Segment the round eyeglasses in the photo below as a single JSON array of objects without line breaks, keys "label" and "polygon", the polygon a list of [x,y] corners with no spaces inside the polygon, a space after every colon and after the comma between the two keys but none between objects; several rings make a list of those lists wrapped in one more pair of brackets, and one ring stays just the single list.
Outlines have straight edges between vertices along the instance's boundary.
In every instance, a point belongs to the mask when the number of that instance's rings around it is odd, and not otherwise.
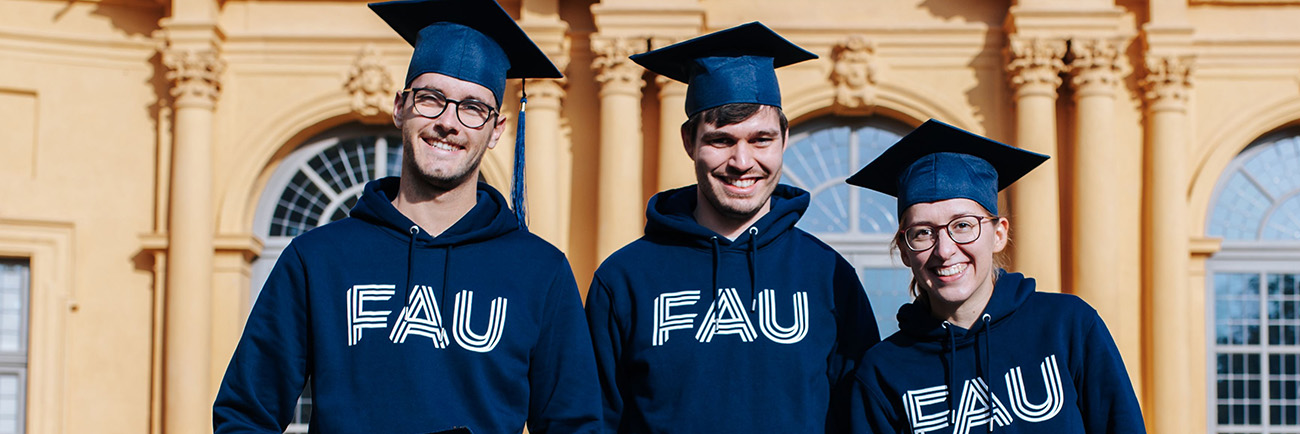
[{"label": "round eyeglasses", "polygon": [[[954,242],[958,244],[968,244],[977,240],[981,236],[982,221],[995,219],[997,217],[984,217],[973,215],[957,216],[943,227]],[[921,252],[932,248],[937,244],[939,226],[920,224],[909,227],[899,232],[910,251]]]},{"label": "round eyeglasses", "polygon": [[437,118],[445,112],[449,104],[453,103],[457,106],[456,111],[456,117],[465,127],[476,129],[484,125],[497,114],[497,110],[480,101],[474,100],[456,100],[448,98],[438,90],[425,88],[403,89],[404,94],[408,92],[412,94],[414,112],[420,116],[432,119]]}]

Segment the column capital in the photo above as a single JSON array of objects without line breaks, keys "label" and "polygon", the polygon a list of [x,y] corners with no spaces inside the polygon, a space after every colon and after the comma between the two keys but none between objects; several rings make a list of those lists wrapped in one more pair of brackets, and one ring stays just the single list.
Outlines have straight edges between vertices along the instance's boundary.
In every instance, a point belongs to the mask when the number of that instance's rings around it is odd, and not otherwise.
[{"label": "column capital", "polygon": [[1068,67],[1071,74],[1071,84],[1078,93],[1097,93],[1112,94],[1125,71],[1120,63],[1120,45],[1117,41],[1101,38],[1072,39],[1069,48],[1070,61]]},{"label": "column capital", "polygon": [[528,97],[528,106],[536,108],[548,108],[559,109],[562,105],[562,101],[567,95],[566,87],[568,82],[566,77],[561,79],[535,79],[526,83],[525,87]]},{"label": "column capital", "polygon": [[596,71],[596,80],[601,86],[601,93],[612,92],[628,92],[637,93],[645,84],[642,76],[644,69],[630,60],[629,56],[641,52],[644,48],[646,41],[640,38],[620,37],[592,36],[591,47],[596,56],[591,67]]},{"label": "column capital", "polygon": [[221,91],[221,76],[225,69],[226,63],[217,50],[208,48],[190,49],[168,47],[160,50],[163,64],[168,68],[165,77],[172,82],[171,94],[176,100],[176,106],[197,106],[210,108],[215,105]]},{"label": "column capital", "polygon": [[388,121],[387,116],[392,114],[392,94],[399,90],[378,49],[372,44],[368,44],[360,50],[346,74],[343,88],[350,96],[350,107],[353,113],[365,119],[378,119],[384,122]]},{"label": "column capital", "polygon": [[661,100],[662,98],[674,96],[683,96],[687,93],[688,84],[660,75],[655,75],[655,82],[659,88],[658,94]]},{"label": "column capital", "polygon": [[835,91],[832,109],[836,112],[842,114],[867,115],[873,113],[876,106],[877,84],[881,67],[876,57],[876,43],[865,36],[854,34],[835,43],[832,48],[832,66],[829,77]]},{"label": "column capital", "polygon": [[1170,110],[1185,111],[1191,86],[1191,72],[1193,68],[1194,57],[1189,55],[1175,56],[1159,56],[1154,55],[1146,57],[1146,68],[1147,72],[1141,83],[1144,90],[1144,98],[1152,110]]},{"label": "column capital", "polygon": [[1055,90],[1063,83],[1060,74],[1066,70],[1064,60],[1067,48],[1065,38],[1045,38],[1010,35],[1006,52],[1008,60],[1006,68],[1012,88],[1019,93],[1040,91],[1055,96]]}]

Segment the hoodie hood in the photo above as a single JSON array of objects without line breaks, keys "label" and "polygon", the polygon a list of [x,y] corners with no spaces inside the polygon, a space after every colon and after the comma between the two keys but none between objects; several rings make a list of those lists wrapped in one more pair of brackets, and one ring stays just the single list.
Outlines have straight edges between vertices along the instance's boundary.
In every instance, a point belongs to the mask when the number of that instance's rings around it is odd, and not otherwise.
[{"label": "hoodie hood", "polygon": [[[901,306],[897,314],[901,332],[906,334],[917,340],[922,349],[931,349],[935,352],[941,351],[940,343],[950,338],[946,327],[953,328],[958,344],[963,344],[976,338],[986,325],[984,320],[977,321],[969,331],[950,325],[945,327],[944,320],[933,318],[927,298],[919,298],[913,302]],[[1026,278],[1020,273],[1012,273],[999,269],[992,295],[981,317],[988,315],[988,328],[993,328],[1006,321],[1035,291],[1035,281],[1031,278]]]},{"label": "hoodie hood", "polygon": [[[519,221],[510,210],[504,197],[491,186],[481,182],[477,183],[476,204],[464,217],[435,238],[421,229],[414,235],[414,247],[437,247],[463,245],[492,239],[520,229]],[[388,177],[366,183],[360,200],[351,210],[351,216],[371,223],[404,239],[410,238],[416,224],[397,210],[391,203],[398,195],[399,177]]]},{"label": "hoodie hood", "polygon": [[760,248],[771,243],[794,226],[809,206],[810,196],[805,190],[779,183],[770,199],[770,210],[745,233],[734,240],[729,240],[696,222],[694,215],[697,203],[697,186],[694,185],[661,192],[651,198],[646,211],[647,222],[645,231],[647,239],[666,244],[710,248],[715,238],[720,246],[726,246],[747,243],[752,236]]}]

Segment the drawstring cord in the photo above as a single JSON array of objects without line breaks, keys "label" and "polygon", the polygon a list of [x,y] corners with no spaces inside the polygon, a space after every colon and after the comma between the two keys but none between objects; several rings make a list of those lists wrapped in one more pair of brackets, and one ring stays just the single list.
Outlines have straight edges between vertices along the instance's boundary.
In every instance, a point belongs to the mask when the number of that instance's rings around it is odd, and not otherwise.
[{"label": "drawstring cord", "polygon": [[957,393],[955,385],[956,344],[954,332],[949,321],[943,321],[942,326],[947,332],[949,338],[948,343],[949,355],[947,380],[948,390],[948,396],[947,403],[948,409],[949,423],[955,423],[955,412],[953,406],[953,402]]},{"label": "drawstring cord", "polygon": [[444,271],[443,275],[442,292],[440,295],[440,302],[439,306],[441,306],[445,309],[446,304],[446,300],[445,300],[449,282],[449,275],[451,255],[453,246],[448,243],[445,247]]},{"label": "drawstring cord", "polygon": [[719,295],[718,280],[718,271],[720,260],[720,249],[717,235],[710,238],[712,246],[712,281],[711,292],[713,296],[715,302]]},{"label": "drawstring cord", "polygon": [[750,235],[748,257],[748,262],[750,274],[751,292],[750,312],[753,313],[756,307],[756,293],[757,279],[756,272],[757,240],[758,228],[755,226],[751,226],[748,231]]},{"label": "drawstring cord", "polygon": [[990,409],[990,417],[988,425],[988,432],[992,433],[996,424],[996,420],[997,402],[993,396],[992,387],[989,383],[988,373],[990,369],[991,340],[989,337],[991,316],[985,312],[981,318],[984,326],[982,330],[984,347],[983,356],[983,362],[980,375],[988,388],[988,397]]},{"label": "drawstring cord", "polygon": [[407,259],[408,263],[406,279],[403,289],[403,303],[409,302],[411,285],[411,278],[413,274],[414,262],[414,255],[416,240],[421,230],[417,225],[412,225],[408,230],[410,234],[408,246],[408,255]]}]

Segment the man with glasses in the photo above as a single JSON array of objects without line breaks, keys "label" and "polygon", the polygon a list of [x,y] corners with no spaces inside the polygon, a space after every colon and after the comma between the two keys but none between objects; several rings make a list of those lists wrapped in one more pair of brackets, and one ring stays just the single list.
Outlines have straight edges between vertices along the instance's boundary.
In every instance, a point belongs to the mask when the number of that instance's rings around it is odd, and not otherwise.
[{"label": "man with glasses", "polygon": [[648,204],[645,236],[614,253],[597,269],[588,298],[587,310],[600,371],[606,433],[803,433],[840,432],[848,417],[843,412],[854,362],[865,349],[879,340],[875,319],[853,266],[828,246],[794,226],[809,205],[809,192],[779,184],[788,132],[774,68],[816,58],[759,23],[750,23],[631,57],[636,63],[674,80],[688,82],[686,105],[688,120],[681,128],[684,149],[695,164],[697,185],[658,193]]},{"label": "man with glasses", "polygon": [[296,399],[308,383],[314,396],[310,424],[313,432],[382,433],[424,433],[462,428],[481,433],[519,433],[527,426],[531,433],[589,433],[598,431],[600,412],[592,349],[578,291],[567,260],[561,252],[529,232],[502,195],[479,179],[479,163],[504,131],[507,116],[500,112],[507,78],[562,76],[500,6],[489,0],[424,0],[375,3],[369,6],[414,47],[403,90],[395,96],[393,118],[403,137],[402,174],[368,183],[349,217],[300,235],[284,250],[253,308],[214,404],[215,432],[282,432],[294,416]]}]

